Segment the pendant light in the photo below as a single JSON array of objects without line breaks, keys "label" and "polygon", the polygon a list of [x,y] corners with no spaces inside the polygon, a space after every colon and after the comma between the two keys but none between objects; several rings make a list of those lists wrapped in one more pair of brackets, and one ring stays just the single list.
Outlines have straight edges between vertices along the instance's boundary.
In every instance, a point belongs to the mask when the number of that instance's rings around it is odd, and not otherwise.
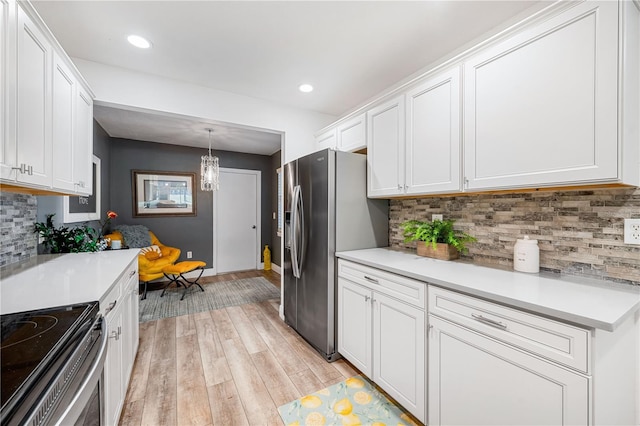
[{"label": "pendant light", "polygon": [[219,160],[217,156],[211,156],[211,135],[214,129],[206,128],[209,134],[208,155],[202,156],[201,159],[201,191],[213,191],[219,189]]}]

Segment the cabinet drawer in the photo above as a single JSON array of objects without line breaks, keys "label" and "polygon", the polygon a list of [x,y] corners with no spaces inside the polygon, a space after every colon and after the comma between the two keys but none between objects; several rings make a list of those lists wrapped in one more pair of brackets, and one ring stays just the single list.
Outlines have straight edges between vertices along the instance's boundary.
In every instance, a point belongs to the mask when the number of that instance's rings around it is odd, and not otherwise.
[{"label": "cabinet drawer", "polygon": [[108,317],[111,312],[115,310],[117,303],[121,303],[122,285],[122,280],[118,280],[112,288],[106,294],[100,301],[100,312],[104,317]]},{"label": "cabinet drawer", "polygon": [[380,293],[386,294],[395,298],[413,305],[421,309],[426,309],[426,304],[425,300],[426,294],[426,283],[404,277],[348,261],[343,260],[339,260],[338,272],[339,276],[370,288]]},{"label": "cabinet drawer", "polygon": [[513,309],[429,285],[429,313],[460,324],[494,338],[567,366],[586,373],[590,371],[589,360],[590,334],[588,330]]}]

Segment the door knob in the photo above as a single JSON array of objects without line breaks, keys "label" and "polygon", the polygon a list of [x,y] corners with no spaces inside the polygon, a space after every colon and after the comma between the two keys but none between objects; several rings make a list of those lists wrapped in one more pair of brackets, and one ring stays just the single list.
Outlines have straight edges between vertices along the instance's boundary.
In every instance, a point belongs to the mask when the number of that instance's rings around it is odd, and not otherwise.
[{"label": "door knob", "polygon": [[256,225],[254,225],[253,224],[252,229],[256,229]]}]

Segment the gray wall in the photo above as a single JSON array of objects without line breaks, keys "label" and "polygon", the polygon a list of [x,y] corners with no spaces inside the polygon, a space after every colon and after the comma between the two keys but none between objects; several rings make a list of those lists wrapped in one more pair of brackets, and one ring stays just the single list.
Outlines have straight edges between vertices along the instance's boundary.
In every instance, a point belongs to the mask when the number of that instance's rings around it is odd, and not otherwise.
[{"label": "gray wall", "polygon": [[[277,217],[278,207],[278,190],[277,186],[278,182],[277,170],[281,165],[281,150],[271,156],[271,170],[270,174],[271,182],[271,192],[272,190],[271,201],[272,210],[271,221],[272,225],[271,236],[272,246],[270,246],[271,252],[272,262],[282,267],[281,260],[281,238],[277,235],[278,221]],[[273,214],[274,212],[277,218],[273,219]]]},{"label": "gray wall", "polygon": [[[203,149],[148,142],[111,138],[111,186],[110,209],[118,213],[119,217],[112,222],[115,226],[123,224],[140,224],[150,229],[163,244],[180,248],[182,252],[180,261],[186,260],[186,251],[193,251],[193,259],[205,261],[210,267],[213,260],[213,218],[212,192],[202,192],[199,187],[200,159],[207,151]],[[132,170],[191,172],[196,173],[196,197],[197,215],[193,217],[174,217],[134,218],[132,196]],[[215,151],[215,155],[219,157],[220,167],[255,170],[261,170],[261,207],[261,247],[267,244],[271,245],[271,184],[271,158],[267,156],[255,155],[224,151]]]}]

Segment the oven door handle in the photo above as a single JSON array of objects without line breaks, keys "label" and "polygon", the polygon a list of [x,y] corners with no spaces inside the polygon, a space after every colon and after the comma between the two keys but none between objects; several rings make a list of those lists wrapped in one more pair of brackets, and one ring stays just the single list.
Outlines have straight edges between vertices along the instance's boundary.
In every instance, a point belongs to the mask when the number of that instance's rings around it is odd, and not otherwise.
[{"label": "oven door handle", "polygon": [[107,332],[107,321],[103,317],[100,322],[101,331],[100,346],[93,363],[79,388],[73,397],[71,402],[62,414],[56,421],[56,425],[61,425],[74,424],[79,417],[86,404],[102,376],[103,369],[107,354],[108,335]]}]

